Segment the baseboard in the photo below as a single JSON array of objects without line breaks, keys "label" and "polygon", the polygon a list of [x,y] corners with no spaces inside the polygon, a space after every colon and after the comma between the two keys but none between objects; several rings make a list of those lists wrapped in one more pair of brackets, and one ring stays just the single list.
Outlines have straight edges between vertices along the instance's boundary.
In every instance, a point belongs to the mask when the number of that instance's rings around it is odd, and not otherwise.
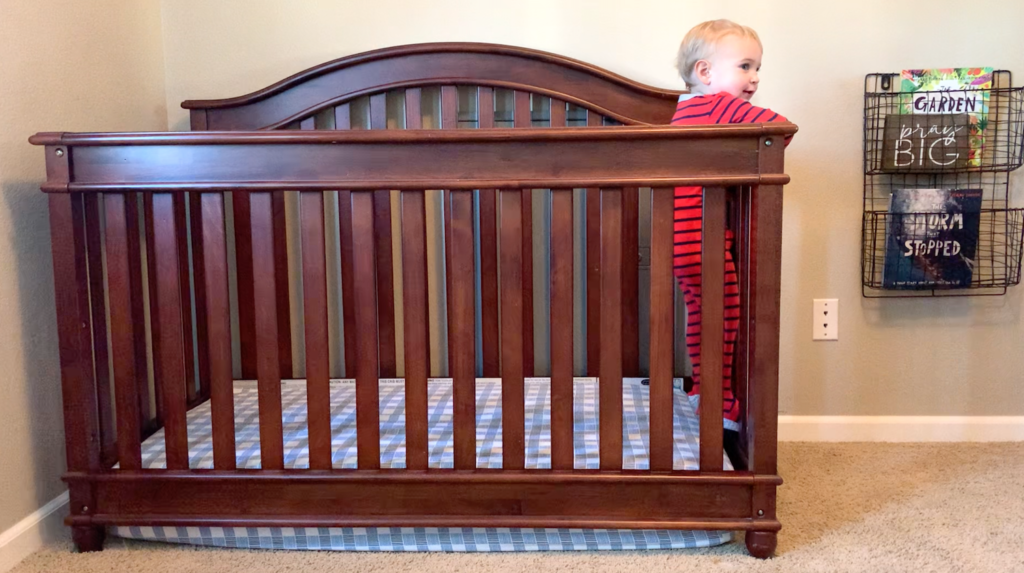
[{"label": "baseboard", "polygon": [[68,511],[69,495],[66,491],[7,530],[0,533],[0,573],[7,572],[24,559],[47,544],[68,538],[69,532],[62,522]]},{"label": "baseboard", "polygon": [[778,441],[844,442],[981,442],[1024,441],[1024,416],[795,416],[781,415],[779,419]]}]

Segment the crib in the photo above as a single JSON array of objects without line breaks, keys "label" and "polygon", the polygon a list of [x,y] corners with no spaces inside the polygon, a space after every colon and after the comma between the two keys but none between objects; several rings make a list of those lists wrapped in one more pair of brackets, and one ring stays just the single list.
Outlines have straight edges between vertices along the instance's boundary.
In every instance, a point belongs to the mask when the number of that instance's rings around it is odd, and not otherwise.
[{"label": "crib", "polygon": [[[782,192],[784,137],[797,131],[793,124],[667,127],[679,93],[651,88],[570,58],[510,46],[454,43],[394,47],[327,62],[243,98],[189,102],[192,133],[38,133],[30,141],[45,148],[63,395],[72,534],[78,550],[101,550],[108,526],[593,528],[744,531],[750,554],[768,558],[776,547],[777,413]],[[734,386],[745,407],[737,455],[723,456],[723,424],[718,408],[690,409],[692,460],[680,462],[680,391],[673,388],[676,338],[672,260],[673,186],[705,187],[701,403],[720,404],[725,228],[733,229],[743,299]],[[497,404],[489,422],[501,435],[489,458],[479,451],[483,388]],[[641,211],[649,213],[650,253],[641,260],[637,240]],[[624,410],[645,420],[642,439],[624,426]],[[590,394],[587,437],[581,435],[579,400]],[[302,454],[293,456],[293,425],[299,428]],[[580,462],[580,440],[589,440],[589,461]],[[445,424],[445,449],[436,445],[438,423]],[[439,402],[447,409],[440,423],[432,413]],[[197,419],[208,427],[200,445]],[[251,451],[242,459],[243,433]]]}]

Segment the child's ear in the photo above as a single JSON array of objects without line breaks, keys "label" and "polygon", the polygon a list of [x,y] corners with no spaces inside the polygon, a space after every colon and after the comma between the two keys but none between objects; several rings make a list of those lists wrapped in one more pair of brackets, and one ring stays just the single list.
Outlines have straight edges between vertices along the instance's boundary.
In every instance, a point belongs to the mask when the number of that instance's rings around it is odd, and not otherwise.
[{"label": "child's ear", "polygon": [[709,85],[711,81],[710,63],[706,60],[700,60],[695,63],[694,74],[699,81],[705,85]]}]

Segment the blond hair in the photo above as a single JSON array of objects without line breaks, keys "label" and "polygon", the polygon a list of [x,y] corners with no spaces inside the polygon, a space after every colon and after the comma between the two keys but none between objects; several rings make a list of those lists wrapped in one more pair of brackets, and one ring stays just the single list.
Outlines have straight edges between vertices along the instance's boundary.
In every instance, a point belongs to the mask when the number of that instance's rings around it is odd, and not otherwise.
[{"label": "blond hair", "polygon": [[676,65],[681,77],[690,89],[699,83],[694,74],[696,63],[701,60],[707,60],[713,56],[718,43],[722,38],[732,34],[745,38],[753,39],[761,46],[761,42],[756,32],[750,27],[741,25],[726,19],[720,19],[702,23],[692,28],[685,36],[681,43],[677,57]]}]

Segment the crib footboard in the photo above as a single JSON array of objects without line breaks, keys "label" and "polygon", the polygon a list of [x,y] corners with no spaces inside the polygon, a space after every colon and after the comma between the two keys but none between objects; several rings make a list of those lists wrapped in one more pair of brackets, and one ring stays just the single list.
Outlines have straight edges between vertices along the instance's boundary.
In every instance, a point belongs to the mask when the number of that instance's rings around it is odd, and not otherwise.
[{"label": "crib footboard", "polygon": [[[780,524],[775,513],[779,320],[783,139],[797,128],[775,124],[680,128],[628,127],[536,130],[198,133],[186,134],[37,134],[31,142],[45,146],[59,334],[71,509],[67,521],[81,550],[99,550],[106,525],[544,527],[745,530],[751,554],[770,556]],[[674,444],[672,211],[674,186],[705,188],[701,404],[721,404],[726,204],[732,201],[742,295],[737,383],[745,400],[746,470],[725,467],[721,410],[701,406],[695,466],[683,468]],[[623,195],[651,190],[650,377],[645,467],[633,468],[624,459],[622,321]],[[540,468],[527,460],[524,388],[523,299],[533,295],[532,273],[524,265],[524,202],[533,189],[549,190],[550,234],[550,450]],[[574,459],[573,217],[582,198],[599,201],[584,210],[599,215],[595,266],[601,315],[599,356],[597,377],[598,463],[588,470]],[[477,307],[475,226],[484,225],[473,200],[481,194],[492,195],[499,279],[500,337],[501,468],[480,466],[477,448]],[[355,467],[339,463],[332,406],[332,361],[338,361],[330,313],[339,313],[327,286],[340,273],[327,264],[329,249],[349,258],[339,285],[351,296],[356,351],[345,366],[354,379]],[[253,305],[258,426],[258,466],[239,466],[234,395],[239,356],[233,354],[232,313],[246,299]],[[402,464],[382,463],[381,368],[383,323],[401,327],[404,434]],[[435,464],[428,408],[431,320],[446,323],[451,385],[451,465]],[[282,420],[282,365],[297,355],[304,361],[306,461],[297,465],[289,455]],[[428,269],[427,224],[435,198],[442,206],[446,242],[442,277]],[[295,232],[283,268],[275,254],[285,192],[298,194]],[[197,461],[189,410],[201,406],[211,412],[210,467]],[[281,340],[277,309],[283,304],[298,308],[302,328],[298,341]],[[143,455],[146,440],[162,440],[163,465],[155,469]],[[432,316],[428,298],[439,280],[445,292],[444,316]],[[241,216],[252,229],[243,249],[229,229]],[[234,270],[245,265],[255,277],[251,285],[236,284]],[[289,295],[286,274],[300,273],[302,289]],[[327,205],[343,216],[339,229],[332,229]],[[380,293],[401,284],[396,306]],[[381,312],[401,313],[402,321],[380,321]],[[590,197],[573,189],[599,189]]]}]

